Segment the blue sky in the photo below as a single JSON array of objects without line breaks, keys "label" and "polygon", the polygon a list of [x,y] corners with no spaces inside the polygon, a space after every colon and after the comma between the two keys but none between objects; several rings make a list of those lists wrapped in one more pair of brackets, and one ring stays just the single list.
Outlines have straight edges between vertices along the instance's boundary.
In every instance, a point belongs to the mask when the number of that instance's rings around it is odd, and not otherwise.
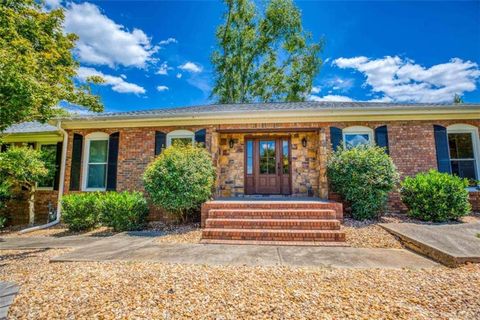
[{"label": "blue sky", "polygon": [[[480,1],[458,1],[450,2],[418,1],[414,2],[392,1],[349,2],[345,1],[295,1],[302,12],[304,28],[312,33],[314,40],[325,37],[326,45],[321,55],[324,65],[315,80],[309,99],[314,100],[418,102],[447,102],[457,93],[463,95],[465,102],[480,102],[480,9]],[[80,35],[75,53],[82,66],[79,72],[79,81],[93,74],[103,75],[107,82],[94,90],[101,95],[107,111],[120,111],[212,103],[209,95],[212,84],[212,71],[210,55],[215,45],[215,29],[221,22],[225,7],[221,1],[74,1],[46,0],[49,7],[62,6],[66,8],[65,29]],[[265,5],[265,1],[255,1],[261,7]]]}]

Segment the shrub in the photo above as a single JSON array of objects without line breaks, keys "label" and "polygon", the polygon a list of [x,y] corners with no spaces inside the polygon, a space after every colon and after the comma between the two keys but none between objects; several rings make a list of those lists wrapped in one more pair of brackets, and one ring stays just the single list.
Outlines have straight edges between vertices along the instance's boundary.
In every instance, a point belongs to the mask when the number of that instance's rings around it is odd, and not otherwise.
[{"label": "shrub", "polygon": [[175,219],[184,221],[187,217],[187,213],[199,208],[201,204],[210,198],[215,179],[215,172],[210,155],[204,148],[198,146],[184,145],[174,145],[164,150],[148,167],[143,176],[145,187],[149,194],[154,204],[159,206],[171,214]]},{"label": "shrub", "polygon": [[62,202],[62,214],[63,220],[68,226],[71,231],[81,231],[90,229],[96,226],[99,222],[101,207],[99,204],[99,198],[101,194],[96,192],[94,193],[88,192],[86,193],[70,194],[63,197]]},{"label": "shrub", "polygon": [[348,149],[341,148],[332,154],[329,159],[327,165],[327,174],[331,185],[334,191],[339,193],[344,200],[348,201],[351,205],[353,218],[360,220],[375,218],[384,210],[389,193],[395,186],[398,180],[398,175],[396,168],[391,159],[385,152],[384,149],[374,146],[361,146]]},{"label": "shrub", "polygon": [[3,228],[7,220],[7,218],[3,216],[0,216],[0,229]]},{"label": "shrub", "polygon": [[101,210],[101,214],[100,218],[103,225],[111,227],[116,231],[136,230],[142,227],[145,223],[148,212],[148,206],[146,200],[140,192],[124,192],[120,193],[114,192],[108,192],[101,195],[98,199],[100,203]]},{"label": "shrub", "polygon": [[402,200],[409,210],[408,215],[415,218],[427,221],[439,222],[456,219],[469,213],[471,208],[468,200],[467,179],[462,179],[456,176],[432,170],[427,173],[420,173],[413,177],[408,177],[401,183],[401,194]]}]

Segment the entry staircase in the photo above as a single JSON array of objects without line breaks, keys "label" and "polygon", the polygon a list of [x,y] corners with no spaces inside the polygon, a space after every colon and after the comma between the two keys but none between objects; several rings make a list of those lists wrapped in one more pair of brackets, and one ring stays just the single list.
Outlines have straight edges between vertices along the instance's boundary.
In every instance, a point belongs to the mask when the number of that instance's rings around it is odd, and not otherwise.
[{"label": "entry staircase", "polygon": [[202,204],[202,238],[201,243],[220,244],[255,244],[278,245],[308,245],[345,246],[345,233],[339,229],[343,218],[343,211],[341,203],[317,200],[280,200],[276,201],[270,200],[216,200]]}]

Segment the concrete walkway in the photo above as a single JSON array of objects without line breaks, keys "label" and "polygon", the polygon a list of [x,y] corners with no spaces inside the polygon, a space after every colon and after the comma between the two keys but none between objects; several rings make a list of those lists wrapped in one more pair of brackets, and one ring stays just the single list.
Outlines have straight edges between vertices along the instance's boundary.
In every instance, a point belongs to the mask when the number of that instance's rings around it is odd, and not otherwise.
[{"label": "concrete walkway", "polygon": [[14,250],[37,249],[68,248],[72,248],[83,247],[106,238],[101,237],[82,236],[68,236],[64,237],[16,237],[0,238],[0,250]]},{"label": "concrete walkway", "polygon": [[480,232],[480,223],[460,224],[445,224],[431,225],[407,223],[392,223],[390,224],[380,224],[383,228],[400,238],[405,245],[409,248],[425,255],[448,266],[454,267],[469,262],[480,263],[480,240],[477,236]]}]

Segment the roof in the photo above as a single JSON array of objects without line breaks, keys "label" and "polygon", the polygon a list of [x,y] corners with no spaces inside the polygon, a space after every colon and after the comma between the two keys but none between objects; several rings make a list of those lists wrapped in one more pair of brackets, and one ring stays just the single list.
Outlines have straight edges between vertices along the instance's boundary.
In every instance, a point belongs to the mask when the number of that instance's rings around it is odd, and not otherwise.
[{"label": "roof", "polygon": [[445,104],[423,103],[393,103],[371,102],[323,102],[308,101],[304,102],[266,103],[232,104],[217,104],[185,107],[163,108],[156,109],[121,112],[104,113],[84,115],[73,115],[63,120],[113,120],[143,118],[177,118],[203,116],[211,115],[220,116],[226,116],[236,114],[267,113],[298,112],[313,112],[317,111],[321,112],[332,111],[359,111],[363,110],[367,111],[378,110],[403,110],[407,111],[422,110],[463,110],[468,109],[480,111],[480,104]]},{"label": "roof", "polygon": [[15,134],[36,133],[42,133],[55,132],[59,131],[57,127],[51,125],[46,123],[45,124],[35,121],[31,122],[25,122],[17,124],[15,124],[7,128],[3,133],[8,134]]}]

